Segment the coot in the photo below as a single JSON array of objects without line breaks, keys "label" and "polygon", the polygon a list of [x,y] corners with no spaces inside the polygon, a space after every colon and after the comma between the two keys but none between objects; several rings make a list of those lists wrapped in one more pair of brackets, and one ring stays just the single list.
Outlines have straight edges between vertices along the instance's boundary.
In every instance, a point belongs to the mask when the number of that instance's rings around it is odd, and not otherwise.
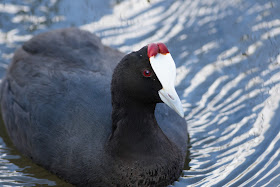
[{"label": "coot", "polygon": [[91,33],[74,28],[68,28],[40,34],[25,43],[15,54],[1,86],[1,104],[2,116],[8,133],[12,141],[18,150],[38,164],[69,182],[78,186],[162,186],[170,184],[179,178],[183,167],[187,146],[187,126],[185,120],[178,115],[184,116],[180,100],[174,88],[176,69],[174,62],[165,45],[161,43],[146,46],[139,50],[126,55],[103,45],[97,37]]}]

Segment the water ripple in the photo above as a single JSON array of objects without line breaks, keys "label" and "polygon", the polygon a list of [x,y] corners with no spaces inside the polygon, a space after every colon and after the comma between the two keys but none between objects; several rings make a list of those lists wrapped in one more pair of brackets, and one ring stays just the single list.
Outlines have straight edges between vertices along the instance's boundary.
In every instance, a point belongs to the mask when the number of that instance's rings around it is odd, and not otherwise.
[{"label": "water ripple", "polygon": [[[52,1],[44,0],[37,4],[18,1],[7,0],[6,4],[0,3],[0,60],[0,74],[4,72],[15,48],[34,34],[49,29],[72,26],[77,26],[98,34],[104,43],[126,52],[137,50],[148,43],[161,41],[166,43],[177,64],[178,79],[176,83],[178,92],[183,102],[191,140],[189,170],[185,170],[182,177],[173,186],[276,186],[280,184],[280,133],[279,120],[280,105],[280,22],[279,18],[280,4],[278,0],[227,0],[198,0],[194,1],[180,0],[176,1],[168,0],[152,0],[148,1],[132,0],[100,4],[100,1],[87,1],[72,3],[66,0],[58,1]],[[47,184],[44,177],[31,177],[24,166],[19,168],[14,162],[21,159],[15,154],[10,154],[0,137],[0,184],[26,185],[41,184]],[[77,13],[76,6],[84,10]],[[90,12],[97,12],[92,17]]]}]

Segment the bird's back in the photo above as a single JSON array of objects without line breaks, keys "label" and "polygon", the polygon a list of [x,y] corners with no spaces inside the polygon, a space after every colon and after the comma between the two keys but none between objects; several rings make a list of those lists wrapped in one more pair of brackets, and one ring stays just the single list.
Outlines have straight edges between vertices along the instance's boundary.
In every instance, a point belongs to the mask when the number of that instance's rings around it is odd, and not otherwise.
[{"label": "bird's back", "polygon": [[97,37],[87,32],[76,29],[63,29],[39,35],[24,44],[15,54],[6,76],[2,83],[1,96],[1,103],[2,115],[9,134],[13,142],[18,149],[37,163],[57,173],[80,172],[86,171],[85,167],[93,167],[100,159],[103,150],[104,144],[111,131],[111,106],[110,85],[112,72],[114,67],[124,54],[110,48],[103,46]]}]

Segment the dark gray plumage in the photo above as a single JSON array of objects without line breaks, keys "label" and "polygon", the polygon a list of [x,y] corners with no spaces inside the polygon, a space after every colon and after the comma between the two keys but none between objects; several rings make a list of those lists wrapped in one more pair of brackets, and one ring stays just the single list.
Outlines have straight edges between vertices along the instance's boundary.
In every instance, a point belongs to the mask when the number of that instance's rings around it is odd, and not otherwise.
[{"label": "dark gray plumage", "polygon": [[[179,177],[186,153],[188,136],[186,122],[167,106],[161,103],[157,105],[156,114],[157,121],[164,134],[157,129],[163,139],[164,145],[159,146],[162,152],[155,153],[151,150],[151,154],[157,154],[156,156],[143,153],[144,156],[135,156],[117,155],[115,141],[112,137],[112,124],[111,115],[112,111],[110,85],[114,68],[124,55],[116,50],[104,46],[96,36],[88,32],[73,28],[43,33],[26,42],[15,54],[12,62],[2,83],[1,92],[1,104],[2,116],[11,139],[17,148],[36,163],[42,166],[73,184],[84,186],[96,186],[135,185],[144,186],[148,185],[157,186],[168,185]],[[149,141],[144,138],[137,146],[141,149],[142,142]]]}]

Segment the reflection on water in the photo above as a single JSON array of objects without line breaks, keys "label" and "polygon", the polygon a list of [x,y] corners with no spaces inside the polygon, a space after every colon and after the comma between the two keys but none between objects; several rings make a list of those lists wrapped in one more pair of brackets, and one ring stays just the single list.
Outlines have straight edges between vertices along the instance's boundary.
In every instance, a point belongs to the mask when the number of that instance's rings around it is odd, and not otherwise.
[{"label": "reflection on water", "polygon": [[[155,0],[145,1],[135,0],[117,1],[96,1],[36,0],[4,0],[0,5],[0,77],[4,73],[15,49],[34,34],[51,29],[74,26],[80,27],[95,33],[108,45],[126,52],[137,49],[148,43],[159,41],[165,42],[169,48],[177,65],[177,90],[184,103],[184,107],[191,140],[190,155],[191,153],[190,169],[184,171],[184,175],[173,185],[178,186],[194,185],[199,186],[220,186],[224,185],[241,186],[277,186],[280,182],[279,150],[280,138],[279,128],[280,96],[280,22],[279,18],[280,2],[276,0],[269,1],[239,0],[204,0],[190,1],[186,0],[172,1]],[[19,155],[6,140],[5,136],[1,129],[0,140],[0,184],[31,186],[37,184],[44,184],[53,185],[65,183]]]}]

